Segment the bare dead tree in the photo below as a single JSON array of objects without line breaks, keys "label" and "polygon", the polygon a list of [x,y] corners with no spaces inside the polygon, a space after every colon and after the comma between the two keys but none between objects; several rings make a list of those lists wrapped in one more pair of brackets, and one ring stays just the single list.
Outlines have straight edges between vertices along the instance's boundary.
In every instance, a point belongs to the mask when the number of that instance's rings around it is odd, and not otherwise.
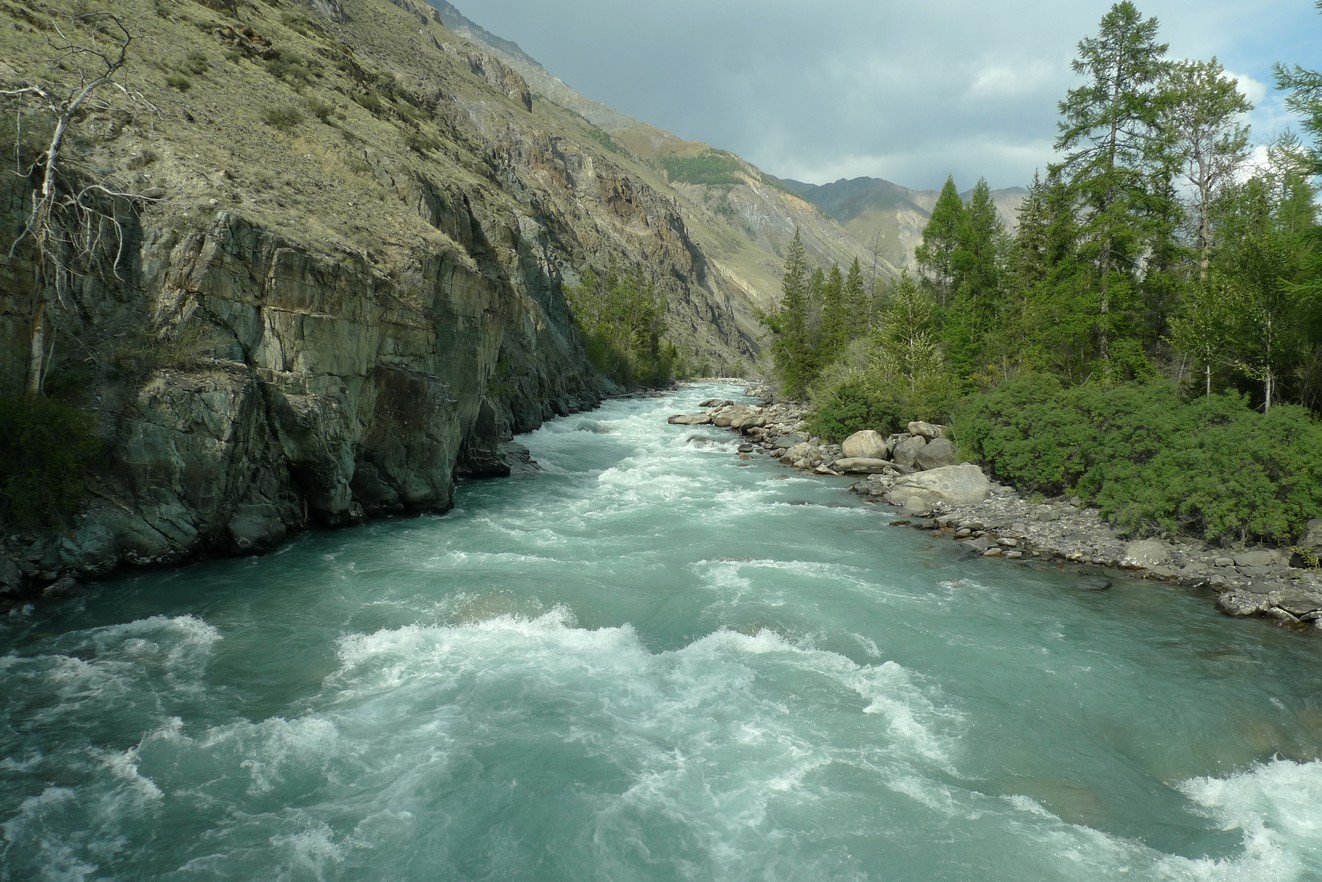
[{"label": "bare dead tree", "polygon": [[96,104],[95,93],[108,87],[129,95],[127,89],[115,79],[126,63],[132,35],[116,14],[101,12],[75,16],[73,21],[87,30],[75,40],[55,25],[56,39],[51,41],[58,65],[73,72],[73,83],[60,86],[33,82],[15,89],[0,91],[0,95],[21,102],[27,98],[34,99],[55,119],[49,143],[26,175],[41,167],[41,186],[33,191],[33,201],[23,229],[9,249],[11,259],[25,239],[32,239],[37,255],[26,393],[30,396],[41,394],[53,347],[50,311],[66,306],[72,272],[70,252],[88,257],[99,250],[106,230],[116,237],[116,265],[123,247],[123,232],[113,214],[95,210],[91,201],[97,198],[126,196],[101,183],[66,189],[62,187],[66,139],[78,113]]}]

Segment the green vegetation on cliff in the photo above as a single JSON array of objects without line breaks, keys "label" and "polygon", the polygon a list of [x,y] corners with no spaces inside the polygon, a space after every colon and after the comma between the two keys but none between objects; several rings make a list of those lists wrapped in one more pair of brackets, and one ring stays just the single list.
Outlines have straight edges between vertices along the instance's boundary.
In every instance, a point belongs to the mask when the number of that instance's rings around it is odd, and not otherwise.
[{"label": "green vegetation on cliff", "polygon": [[673,379],[678,353],[674,345],[664,341],[665,329],[664,303],[653,284],[637,270],[623,274],[614,266],[603,280],[590,270],[576,286],[567,289],[566,293],[585,338],[588,355],[595,367],[617,384],[624,387],[646,386],[654,388],[668,385]]},{"label": "green vegetation on cliff", "polygon": [[695,156],[671,155],[663,157],[662,163],[668,178],[672,183],[682,183],[711,186],[735,186],[743,183],[742,177],[743,165],[738,159],[724,152],[712,150]]}]

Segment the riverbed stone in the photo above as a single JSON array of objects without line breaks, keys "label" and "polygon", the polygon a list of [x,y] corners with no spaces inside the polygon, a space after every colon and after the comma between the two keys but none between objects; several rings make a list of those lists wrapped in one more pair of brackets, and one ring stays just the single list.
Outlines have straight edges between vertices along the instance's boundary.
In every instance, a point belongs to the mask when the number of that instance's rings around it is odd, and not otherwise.
[{"label": "riverbed stone", "polygon": [[914,421],[907,424],[907,431],[910,435],[919,436],[928,441],[943,437],[944,433],[943,428],[928,422],[922,421]]},{"label": "riverbed stone", "polygon": [[937,437],[925,444],[916,454],[914,465],[924,470],[928,470],[955,465],[958,461],[954,445],[947,439],[943,437]]},{"label": "riverbed stone", "polygon": [[1277,565],[1281,562],[1281,557],[1278,552],[1270,549],[1254,549],[1235,555],[1233,559],[1235,565],[1242,568],[1271,567]]},{"label": "riverbed stone", "polygon": [[842,450],[844,457],[849,458],[885,459],[889,456],[889,449],[886,439],[879,433],[873,430],[863,430],[850,435],[842,444]]},{"label": "riverbed stone", "polygon": [[1149,569],[1163,565],[1170,559],[1169,550],[1165,543],[1154,539],[1146,539],[1129,542],[1125,547],[1121,562],[1123,567]]},{"label": "riverbed stone", "polygon": [[919,435],[907,435],[900,438],[896,443],[892,452],[892,457],[895,462],[910,467],[916,467],[916,461],[919,453],[928,443],[926,439]]},{"label": "riverbed stone", "polygon": [[916,503],[930,507],[937,505],[969,505],[985,501],[989,494],[989,482],[980,468],[972,463],[945,467],[900,477],[887,495],[888,500],[893,504],[908,508]]}]

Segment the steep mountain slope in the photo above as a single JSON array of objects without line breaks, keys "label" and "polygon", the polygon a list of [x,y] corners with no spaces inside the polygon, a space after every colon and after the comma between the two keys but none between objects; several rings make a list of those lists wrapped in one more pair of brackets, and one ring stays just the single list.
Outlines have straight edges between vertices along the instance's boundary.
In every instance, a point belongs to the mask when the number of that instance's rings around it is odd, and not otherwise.
[{"label": "steep mountain slope", "polygon": [[686,141],[583,96],[549,72],[514,43],[492,35],[463,16],[462,12],[446,0],[430,0],[447,26],[481,44],[524,77],[535,93],[579,121],[583,134],[612,149],[612,156],[660,192],[669,195],[707,259],[707,265],[718,284],[738,291],[762,309],[772,307],[778,301],[784,251],[797,229],[801,235],[810,261],[824,267],[836,264],[846,267],[855,259],[876,275],[887,276],[898,272],[890,261],[879,257],[868,241],[852,235],[790,189],[737,156],[698,142]]},{"label": "steep mountain slope", "polygon": [[63,523],[63,536],[6,528],[17,567],[0,566],[0,591],[20,578],[104,572],[120,563],[176,560],[202,551],[265,549],[305,523],[349,523],[373,511],[444,509],[450,504],[454,472],[499,472],[499,442],[550,415],[590,404],[601,394],[561,291],[587,268],[638,267],[665,296],[672,339],[694,360],[720,370],[751,358],[757,326],[738,287],[722,280],[668,194],[563,109],[535,100],[524,78],[492,55],[444,28],[433,9],[413,0],[117,0],[111,13],[79,0],[0,0],[0,92],[41,85],[58,100],[100,59],[62,46],[115,48],[121,34],[130,37],[124,69],[76,116],[62,155],[58,192],[85,197],[54,215],[60,247],[43,255],[23,232],[53,120],[31,93],[3,104],[5,150],[26,173],[0,178],[0,243],[19,242],[13,258],[0,264],[0,396],[12,410],[27,371],[36,315],[44,315],[48,393],[92,411],[99,450],[86,508]]},{"label": "steep mountain slope", "polygon": [[[921,243],[923,231],[939,195],[938,191],[915,191],[881,179],[863,177],[850,180],[842,179],[826,185],[814,185],[791,180],[781,180],[781,184],[814,205],[829,217],[837,221],[856,238],[873,246],[890,262],[899,267],[912,267],[914,249]],[[1002,220],[1011,233],[1017,228],[1018,209],[1027,193],[1026,188],[1009,188],[992,191],[992,196]],[[967,203],[972,190],[961,193]]]}]

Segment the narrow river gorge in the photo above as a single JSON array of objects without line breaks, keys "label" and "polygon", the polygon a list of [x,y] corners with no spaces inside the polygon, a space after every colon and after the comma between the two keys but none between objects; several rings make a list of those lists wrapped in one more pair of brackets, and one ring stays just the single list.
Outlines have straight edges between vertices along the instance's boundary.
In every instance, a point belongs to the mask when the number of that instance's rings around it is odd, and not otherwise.
[{"label": "narrow river gorge", "polygon": [[595,412],[559,419],[526,438],[541,472],[461,487],[453,513],[308,535],[266,558],[210,562],[108,582],[81,597],[0,620],[0,878],[16,880],[1050,880],[1314,880],[1322,877],[1322,640],[1220,615],[1187,589],[1116,578],[1110,591],[1087,591],[1085,573],[962,557],[957,544],[888,525],[887,512],[854,499],[843,480],[802,476],[762,458],[740,459],[737,437],[719,429],[666,425],[666,416],[739,390],[706,384],[663,397],[614,401]]}]

